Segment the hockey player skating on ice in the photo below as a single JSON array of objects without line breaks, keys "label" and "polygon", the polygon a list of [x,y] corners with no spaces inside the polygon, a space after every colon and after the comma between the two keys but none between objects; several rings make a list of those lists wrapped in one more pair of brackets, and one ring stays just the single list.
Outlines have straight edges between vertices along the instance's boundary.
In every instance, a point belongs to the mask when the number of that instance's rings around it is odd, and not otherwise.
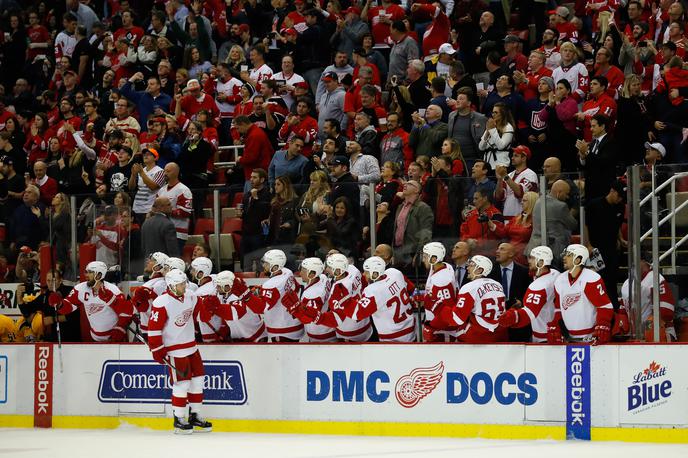
[{"label": "hockey player skating on ice", "polygon": [[81,308],[88,320],[91,338],[97,342],[121,342],[126,340],[126,329],[131,321],[133,314],[133,308],[131,304],[124,296],[117,286],[104,280],[107,270],[107,265],[99,260],[88,263],[85,270],[88,281],[78,283],[64,300],[59,292],[52,292],[49,297],[49,304],[56,309],[57,313],[65,315]]},{"label": "hockey player skating on ice", "polygon": [[532,342],[542,343],[547,341],[547,327],[554,315],[554,283],[560,273],[550,267],[553,259],[553,254],[550,248],[546,246],[537,246],[531,250],[528,258],[530,270],[535,271],[535,278],[526,291],[523,300],[523,308],[510,308],[499,319],[500,326],[518,328],[524,327],[530,324],[532,329]]},{"label": "hockey player skating on ice", "polygon": [[560,343],[564,341],[560,324],[562,320],[570,336],[570,341],[592,341],[597,344],[609,342],[611,335],[611,324],[614,314],[613,306],[608,296],[603,282],[599,274],[590,269],[584,267],[589,257],[589,252],[586,246],[578,244],[571,244],[565,250],[563,256],[563,264],[566,271],[559,275],[554,283],[555,295],[555,312],[553,320],[548,324],[548,343]]},{"label": "hockey player skating on ice", "polygon": [[205,432],[212,431],[212,425],[200,416],[203,394],[204,369],[200,353],[196,346],[194,332],[194,318],[201,314],[203,308],[202,299],[187,290],[187,278],[183,271],[174,268],[165,275],[167,291],[154,300],[149,322],[149,346],[155,360],[170,367],[172,386],[172,404],[175,433],[190,434],[195,430]]}]

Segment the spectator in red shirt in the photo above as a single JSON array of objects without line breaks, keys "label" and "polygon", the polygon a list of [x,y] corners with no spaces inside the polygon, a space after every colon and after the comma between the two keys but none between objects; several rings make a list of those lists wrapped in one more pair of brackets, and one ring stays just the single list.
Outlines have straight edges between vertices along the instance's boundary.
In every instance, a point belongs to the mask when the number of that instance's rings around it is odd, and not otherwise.
[{"label": "spectator in red shirt", "polygon": [[507,35],[504,39],[504,48],[506,55],[501,58],[500,64],[504,72],[508,74],[512,74],[516,71],[524,72],[527,70],[529,61],[521,51],[522,48],[521,41],[517,35]]},{"label": "spectator in red shirt", "polygon": [[[460,228],[460,240],[465,241],[474,240],[477,254],[492,253],[496,247],[497,243],[500,238],[497,233],[503,226],[503,217],[501,213],[492,203],[492,197],[491,193],[483,188],[479,187],[475,192],[473,196],[473,203],[475,207],[466,214],[465,219]],[[491,221],[493,225],[489,224]]]},{"label": "spectator in red shirt", "polygon": [[202,92],[200,83],[197,79],[192,79],[187,82],[186,86],[185,95],[176,95],[173,104],[175,107],[175,116],[178,118],[183,114],[193,121],[200,110],[205,109],[208,113],[214,125],[214,120],[219,117],[219,109],[214,98],[211,96]]},{"label": "spectator in red shirt", "polygon": [[41,161],[37,161],[33,167],[35,177],[33,180],[27,179],[27,185],[32,184],[36,185],[39,189],[40,193],[40,200],[46,207],[50,207],[53,197],[58,193],[58,182],[53,178],[47,176],[47,164]]},{"label": "spectator in red shirt", "polygon": [[127,39],[133,46],[138,46],[139,42],[145,33],[143,29],[134,25],[134,17],[132,11],[125,11],[121,13],[122,27],[115,31],[113,38],[117,40],[122,37]]},{"label": "spectator in red shirt", "polygon": [[317,139],[318,129],[317,120],[310,115],[312,107],[312,102],[307,97],[302,97],[297,100],[296,114],[290,113],[283,124],[279,131],[279,139],[282,141],[290,142],[293,137],[297,136],[304,139],[304,144],[303,155],[308,158],[312,157],[313,143]]},{"label": "spectator in red shirt", "polygon": [[613,60],[613,52],[609,49],[605,47],[601,47],[597,52],[595,59],[595,63],[594,76],[602,76],[606,78],[608,82],[608,86],[606,91],[609,96],[613,98],[617,98],[618,94],[622,87],[625,79],[624,73],[617,67],[611,64]]},{"label": "spectator in red shirt", "polygon": [[522,94],[526,102],[539,96],[538,86],[540,79],[544,76],[552,77],[552,71],[545,66],[545,54],[539,51],[532,51],[529,56],[528,61],[528,69],[527,74],[520,70],[514,71],[513,76],[514,80],[517,84],[518,91]]},{"label": "spectator in red shirt", "polygon": [[590,121],[594,115],[601,114],[607,116],[610,120],[610,127],[613,126],[616,120],[616,114],[617,106],[615,100],[607,94],[608,82],[604,76],[596,76],[591,79],[589,96],[587,101],[583,104],[581,112],[577,113],[576,117],[578,121],[583,123],[583,127],[584,139],[589,142],[592,138],[590,127]]},{"label": "spectator in red shirt", "polygon": [[241,165],[243,169],[245,179],[244,192],[250,191],[250,179],[252,171],[257,168],[265,170],[269,168],[271,158],[274,152],[273,146],[264,130],[253,124],[247,116],[242,115],[235,118],[234,123],[236,128],[243,140],[244,147],[243,154],[237,158],[237,163]]},{"label": "spectator in red shirt", "polygon": [[431,23],[424,32],[422,40],[422,47],[423,55],[427,57],[433,55],[438,54],[440,46],[447,41],[450,31],[450,23],[449,19],[441,7],[441,3],[437,2],[432,4],[426,4],[414,3],[411,7],[411,11],[415,18],[424,17],[431,17]]}]

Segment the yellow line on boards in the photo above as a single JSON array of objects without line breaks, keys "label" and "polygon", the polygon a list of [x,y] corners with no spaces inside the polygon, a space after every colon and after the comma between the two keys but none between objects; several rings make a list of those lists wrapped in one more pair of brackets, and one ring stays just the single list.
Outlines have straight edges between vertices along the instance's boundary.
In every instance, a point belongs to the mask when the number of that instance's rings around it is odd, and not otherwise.
[{"label": "yellow line on boards", "polygon": [[[360,422],[342,422],[283,420],[246,420],[212,419],[214,432],[225,432],[270,433],[277,434],[311,434],[414,437],[442,437],[529,440],[565,440],[565,426],[537,425],[451,424],[423,423]],[[82,429],[114,429],[124,425],[130,425],[157,430],[172,430],[172,419],[165,417],[110,417],[88,416],[54,416],[52,420],[53,428]],[[591,428],[592,441],[612,441],[658,443],[688,443],[688,428],[652,428],[629,427],[625,428]],[[33,415],[0,415],[0,427],[33,428]]]}]

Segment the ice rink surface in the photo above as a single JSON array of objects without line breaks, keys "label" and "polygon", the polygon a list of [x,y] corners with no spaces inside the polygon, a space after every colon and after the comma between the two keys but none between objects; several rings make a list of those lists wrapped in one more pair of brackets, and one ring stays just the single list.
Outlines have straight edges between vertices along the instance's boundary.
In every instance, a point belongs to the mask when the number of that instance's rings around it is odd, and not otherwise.
[{"label": "ice rink surface", "polygon": [[354,458],[358,457],[443,458],[506,458],[548,456],[559,458],[604,457],[641,458],[658,455],[663,458],[688,457],[688,445],[605,442],[519,441],[472,439],[374,437],[222,433],[196,433],[190,436],[180,436],[164,431],[156,431],[130,426],[123,426],[115,430],[20,429],[0,428],[0,456],[55,458],[93,457],[98,458],[120,457],[221,456],[256,457],[275,456],[282,458]]}]

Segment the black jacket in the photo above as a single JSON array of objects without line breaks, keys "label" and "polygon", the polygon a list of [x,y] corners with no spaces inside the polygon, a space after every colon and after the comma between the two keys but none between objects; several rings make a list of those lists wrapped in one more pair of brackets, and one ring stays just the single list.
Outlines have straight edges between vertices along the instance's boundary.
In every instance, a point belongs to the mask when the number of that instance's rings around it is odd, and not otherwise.
[{"label": "black jacket", "polygon": [[[611,185],[617,176],[616,167],[618,154],[616,141],[608,132],[599,144],[595,153],[588,154],[582,167],[585,179],[585,198],[587,202],[597,197],[605,196],[609,191]],[[592,148],[592,141],[589,147]]]},{"label": "black jacket", "polygon": [[350,172],[346,173],[334,181],[331,186],[331,191],[328,197],[328,204],[333,205],[336,200],[340,197],[346,197],[350,204],[354,218],[358,221],[360,212],[356,211],[360,206],[360,189],[357,183],[353,178]]}]

